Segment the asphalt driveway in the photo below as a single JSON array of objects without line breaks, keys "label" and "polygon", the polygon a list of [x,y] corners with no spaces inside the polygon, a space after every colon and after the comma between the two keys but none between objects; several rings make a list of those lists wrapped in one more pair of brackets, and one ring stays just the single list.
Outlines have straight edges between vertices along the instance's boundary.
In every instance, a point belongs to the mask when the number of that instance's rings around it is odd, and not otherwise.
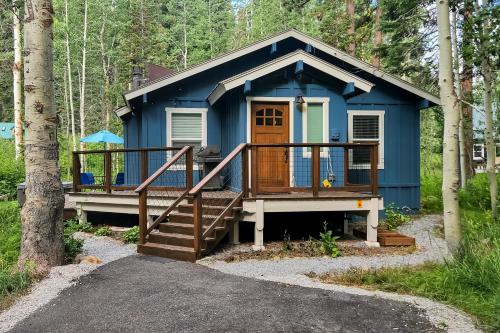
[{"label": "asphalt driveway", "polygon": [[200,265],[146,256],[131,256],[104,265],[81,279],[76,286],[66,289],[54,300],[17,325],[11,332],[231,332],[433,332],[440,331],[431,324],[419,309],[407,303],[391,301],[374,297],[360,296],[239,277],[222,273]]}]

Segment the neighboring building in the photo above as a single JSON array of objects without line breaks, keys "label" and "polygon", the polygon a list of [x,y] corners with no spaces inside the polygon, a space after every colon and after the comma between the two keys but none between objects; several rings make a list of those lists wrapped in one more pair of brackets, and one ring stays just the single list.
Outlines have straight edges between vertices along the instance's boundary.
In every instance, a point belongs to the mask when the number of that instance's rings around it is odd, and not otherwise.
[{"label": "neighboring building", "polygon": [[14,123],[0,122],[0,139],[14,139],[14,127],[15,127]]},{"label": "neighboring building", "polygon": [[[195,151],[207,145],[220,146],[221,158],[248,155],[248,169],[241,167],[228,168],[215,186],[232,193],[242,193],[241,213],[232,220],[255,222],[256,246],[261,246],[264,212],[341,211],[368,214],[367,238],[371,242],[376,242],[376,226],[378,222],[378,210],[383,208],[383,202],[416,210],[420,209],[420,111],[439,103],[439,98],[403,80],[393,76],[311,37],[294,30],[289,30],[184,70],[147,82],[124,94],[127,105],[115,112],[123,121],[126,149],[138,148],[195,146]],[[138,186],[137,155],[125,157],[124,183]],[[160,249],[150,240],[140,251],[174,257],[177,250]],[[85,192],[73,196],[83,210],[98,209],[103,202],[91,206]],[[171,213],[165,231],[172,235],[181,229],[168,229],[181,212]],[[194,164],[194,185],[206,175]],[[201,181],[189,194],[196,204],[196,194],[207,182]],[[154,162],[148,159],[150,175],[166,161]],[[199,248],[195,247],[195,257],[208,251],[209,247]],[[173,186],[167,181],[158,179],[156,185]],[[221,229],[225,232],[233,225],[228,222]],[[175,236],[164,236],[167,245]],[[215,196],[214,192],[206,192],[207,197]],[[313,147],[315,143],[322,143],[321,148]],[[214,243],[220,236],[213,236]]]}]

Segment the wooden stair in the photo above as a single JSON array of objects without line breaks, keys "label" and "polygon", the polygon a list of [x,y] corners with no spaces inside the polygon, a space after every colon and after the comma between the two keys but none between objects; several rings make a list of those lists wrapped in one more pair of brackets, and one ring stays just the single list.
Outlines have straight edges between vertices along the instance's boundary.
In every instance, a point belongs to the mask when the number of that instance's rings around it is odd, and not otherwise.
[{"label": "wooden stair", "polygon": [[[146,243],[142,245],[138,245],[138,252],[143,254],[152,255],[173,259],[193,262],[199,259],[194,249],[194,225],[193,206],[189,199],[188,203],[179,205],[168,215],[168,221],[159,224],[158,230],[153,231],[149,236]],[[242,208],[236,206],[207,236],[203,242],[201,255],[205,255],[212,251],[229,231],[236,220],[238,213]],[[203,233],[219,215],[225,210],[231,199],[223,198],[203,198],[202,212],[203,222]]]}]

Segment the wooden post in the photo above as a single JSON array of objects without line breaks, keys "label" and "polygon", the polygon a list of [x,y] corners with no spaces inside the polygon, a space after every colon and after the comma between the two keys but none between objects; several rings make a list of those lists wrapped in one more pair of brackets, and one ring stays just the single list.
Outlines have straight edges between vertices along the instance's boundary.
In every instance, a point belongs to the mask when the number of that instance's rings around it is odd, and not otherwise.
[{"label": "wooden post", "polygon": [[251,172],[252,170],[251,179],[251,191],[252,197],[255,197],[258,192],[257,185],[258,187],[257,176],[258,156],[258,151],[257,146],[252,146],[251,149]]},{"label": "wooden post", "polygon": [[319,192],[320,180],[319,181],[320,175],[320,148],[318,145],[314,145],[313,147],[312,145],[312,156],[311,161],[312,165],[311,170],[312,187],[313,197],[317,197]]},{"label": "wooden post", "polygon": [[202,211],[202,192],[200,191],[194,195],[193,200],[193,220],[194,226],[193,224],[194,236],[194,249],[197,257],[201,254],[202,234],[202,218],[203,220]]},{"label": "wooden post", "polygon": [[106,193],[111,193],[112,179],[112,161],[111,151],[106,151],[104,155],[104,169],[105,175],[104,173],[105,179],[104,183],[105,187]]},{"label": "wooden post", "polygon": [[147,221],[147,190],[145,189],[139,193],[139,227],[140,231],[139,236],[139,244],[143,245],[146,241]]},{"label": "wooden post", "polygon": [[186,185],[187,189],[191,189],[193,186],[193,147],[189,147],[189,148],[186,153]]},{"label": "wooden post", "polygon": [[146,181],[148,178],[148,151],[146,150],[141,150],[140,153],[140,164],[141,182],[142,182]]},{"label": "wooden post", "polygon": [[347,187],[349,184],[349,149],[348,147],[344,147],[344,187]]},{"label": "wooden post", "polygon": [[371,146],[371,174],[370,178],[371,182],[371,191],[373,195],[377,195],[378,193],[378,144],[376,145]]},{"label": "wooden post", "polygon": [[249,197],[248,196],[248,186],[249,188],[248,179],[248,156],[249,152],[246,146],[242,151],[241,153],[242,159],[242,182],[241,187],[242,185],[243,198]]},{"label": "wooden post", "polygon": [[78,192],[81,178],[81,172],[80,167],[81,167],[80,163],[79,156],[76,152],[72,152],[72,162],[73,188],[73,192]]}]

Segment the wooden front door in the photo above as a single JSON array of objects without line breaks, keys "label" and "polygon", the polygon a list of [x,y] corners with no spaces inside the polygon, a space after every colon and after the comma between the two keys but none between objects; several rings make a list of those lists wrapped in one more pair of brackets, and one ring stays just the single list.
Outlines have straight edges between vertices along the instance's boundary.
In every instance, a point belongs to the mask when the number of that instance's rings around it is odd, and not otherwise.
[{"label": "wooden front door", "polygon": [[[289,143],[289,103],[252,103],[251,129],[252,133],[251,137],[252,143],[271,144],[278,144]],[[289,190],[289,153],[288,148],[280,147],[258,147],[255,166],[252,170],[252,177],[256,177],[255,185],[257,193],[285,192]]]}]

